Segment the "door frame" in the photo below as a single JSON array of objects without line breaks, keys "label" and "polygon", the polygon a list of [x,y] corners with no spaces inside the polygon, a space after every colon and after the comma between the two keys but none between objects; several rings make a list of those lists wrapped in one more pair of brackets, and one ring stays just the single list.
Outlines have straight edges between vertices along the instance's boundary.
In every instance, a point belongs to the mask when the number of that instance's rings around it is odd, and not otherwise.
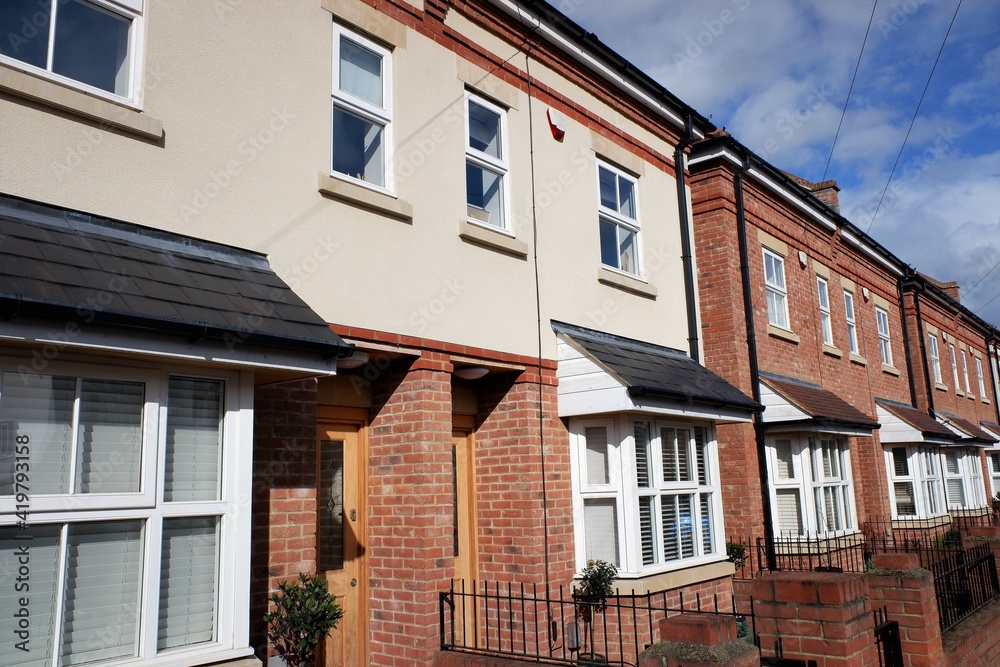
[{"label": "door frame", "polygon": [[[358,518],[354,523],[359,549],[357,580],[359,606],[355,626],[344,630],[357,634],[360,665],[366,665],[369,657],[369,628],[370,624],[368,547],[370,539],[368,532],[368,482],[369,478],[368,461],[368,442],[367,433],[369,414],[368,409],[321,405],[317,405],[316,428],[316,455],[319,456],[319,443],[327,430],[355,431],[357,440],[357,461],[356,482],[358,491],[357,506]],[[317,656],[319,666],[325,661],[325,653],[320,651]],[[318,521],[316,542],[317,550],[317,571],[318,567]],[[320,479],[317,473],[316,488],[318,495]],[[316,513],[318,519],[319,508],[317,503]]]}]

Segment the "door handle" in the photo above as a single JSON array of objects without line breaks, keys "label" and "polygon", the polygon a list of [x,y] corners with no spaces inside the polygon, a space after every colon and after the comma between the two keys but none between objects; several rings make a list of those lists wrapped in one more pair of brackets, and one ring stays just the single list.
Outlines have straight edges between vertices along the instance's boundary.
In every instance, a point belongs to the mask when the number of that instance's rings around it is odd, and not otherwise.
[{"label": "door handle", "polygon": [[356,521],[357,519],[357,513],[356,509],[351,509],[349,513],[349,517],[351,521]]},{"label": "door handle", "polygon": [[349,583],[351,587],[356,587],[358,583],[356,578],[351,578]]}]

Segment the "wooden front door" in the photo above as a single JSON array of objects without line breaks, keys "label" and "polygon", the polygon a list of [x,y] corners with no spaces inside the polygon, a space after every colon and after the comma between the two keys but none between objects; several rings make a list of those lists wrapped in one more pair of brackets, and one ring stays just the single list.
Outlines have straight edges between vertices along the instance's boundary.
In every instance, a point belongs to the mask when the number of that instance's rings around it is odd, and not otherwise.
[{"label": "wooden front door", "polygon": [[318,427],[317,450],[318,481],[317,500],[317,570],[324,573],[331,593],[335,595],[344,614],[338,626],[320,646],[318,664],[322,667],[363,667],[367,658],[367,581],[365,552],[366,518],[365,496],[366,482],[366,456],[364,450],[363,433],[357,425],[320,422]]},{"label": "wooden front door", "polygon": [[[453,435],[453,479],[454,525],[453,547],[454,551],[454,587],[456,591],[474,592],[478,575],[478,547],[477,534],[475,468],[473,425],[471,418],[467,420],[455,416]],[[456,623],[456,645],[475,646],[475,616],[472,612],[471,599],[466,599],[465,604],[460,604],[458,608],[463,609],[464,623]]]}]

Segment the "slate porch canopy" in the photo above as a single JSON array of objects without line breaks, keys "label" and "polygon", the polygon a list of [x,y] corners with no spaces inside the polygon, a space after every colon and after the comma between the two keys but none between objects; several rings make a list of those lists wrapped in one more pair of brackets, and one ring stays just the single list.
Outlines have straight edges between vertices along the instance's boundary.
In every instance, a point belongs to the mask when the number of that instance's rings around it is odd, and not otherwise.
[{"label": "slate porch canopy", "polygon": [[816,431],[847,435],[870,436],[873,430],[880,428],[880,424],[832,392],[815,383],[764,372],[760,372],[762,402],[766,407],[763,418],[766,430],[770,432],[783,431]]},{"label": "slate porch canopy", "polygon": [[560,322],[554,321],[550,324],[561,342],[559,357],[559,416],[568,416],[628,411],[642,411],[687,417],[740,422],[748,422],[759,405],[723,379],[679,350]]},{"label": "slate porch canopy", "polygon": [[881,398],[876,398],[876,410],[882,427],[879,434],[881,442],[886,444],[909,443],[922,443],[942,445],[954,445],[960,436],[928,414],[913,406]]},{"label": "slate porch canopy", "polygon": [[988,447],[995,444],[999,441],[978,425],[958,416],[949,413],[938,411],[936,415],[938,421],[944,425],[958,436],[958,441],[952,444],[960,446]]},{"label": "slate porch canopy", "polygon": [[222,363],[230,366],[333,375],[338,357],[350,356],[352,349],[272,270],[264,254],[6,196],[0,195],[0,342],[128,354],[164,356],[184,361]]}]

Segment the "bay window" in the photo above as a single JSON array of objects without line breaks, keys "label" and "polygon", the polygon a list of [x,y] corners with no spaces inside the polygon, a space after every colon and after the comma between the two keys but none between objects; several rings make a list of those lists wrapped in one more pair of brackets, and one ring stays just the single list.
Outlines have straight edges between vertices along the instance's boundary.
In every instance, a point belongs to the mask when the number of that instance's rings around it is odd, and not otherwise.
[{"label": "bay window", "polygon": [[853,488],[848,448],[843,438],[823,435],[815,436],[791,434],[768,437],[767,452],[776,535],[790,537],[826,537],[856,529]]},{"label": "bay window", "polygon": [[[36,374],[11,362],[0,374],[0,569],[0,649],[7,665],[144,664],[241,648],[231,639],[237,610],[232,601],[235,567],[221,568],[223,562],[234,563],[250,539],[236,516],[236,500],[242,480],[225,464],[239,455],[231,441],[240,430],[238,411],[250,407],[249,387],[242,387],[235,374],[180,371],[176,373],[150,367],[119,368],[66,363]],[[19,571],[27,559],[29,595],[1,575]],[[30,616],[30,635],[19,635],[19,617]]]},{"label": "bay window", "polygon": [[886,459],[894,517],[899,518],[917,517],[922,518],[938,515],[945,512],[942,491],[942,482],[937,448],[925,446],[909,445],[899,445],[884,449]]},{"label": "bay window", "polygon": [[948,507],[949,510],[956,510],[982,508],[986,505],[985,491],[979,450],[972,448],[953,448],[942,451],[943,464]]},{"label": "bay window", "polygon": [[579,420],[571,422],[578,515],[583,519],[577,523],[577,559],[580,566],[589,559],[602,559],[616,564],[624,576],[646,574],[722,559],[721,512],[716,465],[717,461],[716,445],[708,426],[621,416],[598,420]]}]

